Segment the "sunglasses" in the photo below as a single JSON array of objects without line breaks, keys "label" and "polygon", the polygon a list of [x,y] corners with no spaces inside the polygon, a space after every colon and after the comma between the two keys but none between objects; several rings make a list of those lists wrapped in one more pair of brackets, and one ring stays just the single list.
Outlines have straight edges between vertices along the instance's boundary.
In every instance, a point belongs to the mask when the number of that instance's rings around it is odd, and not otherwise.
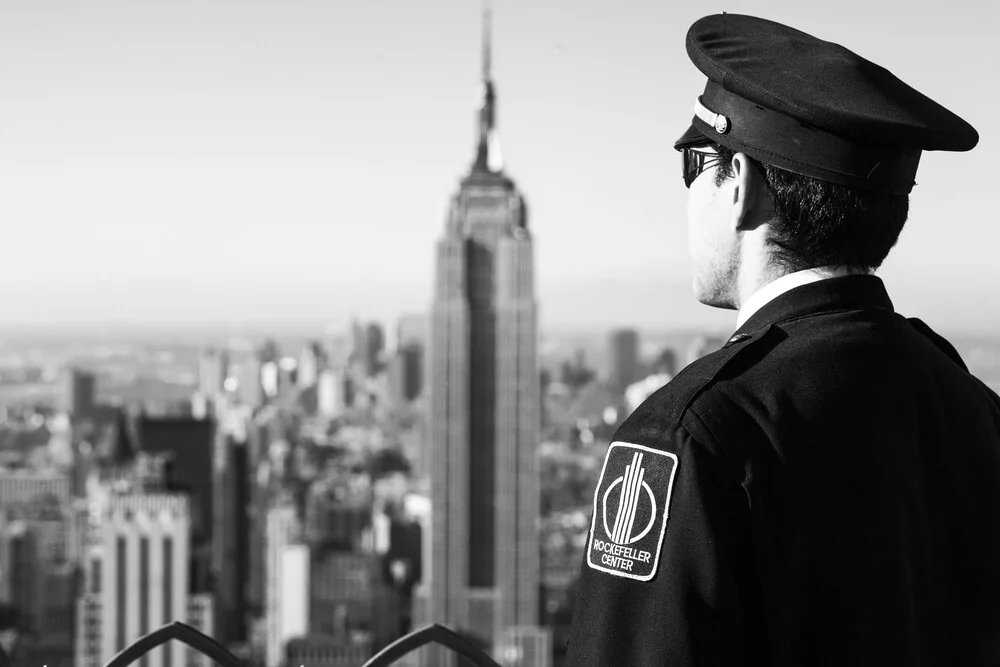
[{"label": "sunglasses", "polygon": [[717,153],[711,153],[697,150],[690,148],[685,148],[681,150],[682,156],[682,174],[686,189],[689,188],[695,179],[706,169],[719,163],[721,160]]}]

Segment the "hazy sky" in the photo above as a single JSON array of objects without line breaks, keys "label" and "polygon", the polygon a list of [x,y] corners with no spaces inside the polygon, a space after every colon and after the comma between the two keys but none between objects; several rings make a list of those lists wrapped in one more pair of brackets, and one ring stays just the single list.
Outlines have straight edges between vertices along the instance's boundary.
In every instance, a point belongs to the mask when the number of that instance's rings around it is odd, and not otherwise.
[{"label": "hazy sky", "polygon": [[[3,230],[0,323],[341,320],[352,315],[381,318],[424,308],[430,299],[433,251],[449,197],[473,157],[475,92],[480,68],[480,4],[473,0],[298,0],[100,0],[0,0],[0,224]],[[543,321],[550,326],[585,323],[656,326],[731,325],[735,314],[699,306],[690,297],[683,214],[685,195],[672,142],[686,126],[705,80],[686,57],[683,39],[689,24],[717,10],[766,16],[846,46],[884,66],[972,123],[982,136],[972,153],[924,153],[903,237],[882,271],[898,308],[943,330],[1000,331],[1000,227],[993,188],[1000,106],[997,2],[948,1],[731,2],[717,6],[658,0],[496,0],[494,67],[506,167],[529,199]]]}]

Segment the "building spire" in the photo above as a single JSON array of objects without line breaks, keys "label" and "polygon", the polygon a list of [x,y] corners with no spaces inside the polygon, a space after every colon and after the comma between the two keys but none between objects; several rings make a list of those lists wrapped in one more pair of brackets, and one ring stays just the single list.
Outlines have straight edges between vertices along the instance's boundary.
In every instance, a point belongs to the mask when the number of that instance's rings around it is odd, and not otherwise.
[{"label": "building spire", "polygon": [[490,0],[484,0],[482,31],[483,29],[482,42],[482,78],[484,83],[492,80],[491,79],[492,21],[492,8]]},{"label": "building spire", "polygon": [[486,172],[500,172],[503,168],[503,164],[498,135],[496,131],[496,98],[492,75],[492,11],[491,0],[484,0],[482,26],[482,66],[481,99],[478,114],[478,124],[479,132],[477,153],[473,171]]}]

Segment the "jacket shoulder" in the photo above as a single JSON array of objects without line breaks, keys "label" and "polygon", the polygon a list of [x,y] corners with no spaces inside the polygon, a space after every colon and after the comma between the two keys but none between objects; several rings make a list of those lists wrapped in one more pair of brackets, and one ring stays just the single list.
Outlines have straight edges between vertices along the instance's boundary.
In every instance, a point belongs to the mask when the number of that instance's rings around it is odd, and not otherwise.
[{"label": "jacket shoulder", "polygon": [[968,368],[954,346],[942,336],[933,331],[928,325],[918,318],[906,318],[912,328],[926,338],[936,347],[960,367],[967,372]]},{"label": "jacket shoulder", "polygon": [[719,378],[736,374],[757,362],[767,354],[776,341],[774,333],[777,329],[773,326],[752,335],[744,334],[730,339],[722,348],[691,363],[669,382],[646,399],[620,426],[615,438],[630,441],[648,441],[672,426],[682,424],[695,436],[700,429],[691,429],[691,409],[701,400],[719,400],[710,389]]}]

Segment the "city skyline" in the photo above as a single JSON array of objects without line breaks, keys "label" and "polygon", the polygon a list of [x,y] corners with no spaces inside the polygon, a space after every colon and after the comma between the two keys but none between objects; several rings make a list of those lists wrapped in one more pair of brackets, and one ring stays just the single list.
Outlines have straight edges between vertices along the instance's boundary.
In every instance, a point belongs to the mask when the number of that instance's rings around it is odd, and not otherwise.
[{"label": "city skyline", "polygon": [[[469,117],[476,74],[478,3],[449,2],[427,9],[384,1],[356,7],[263,2],[234,12],[223,4],[131,7],[122,2],[71,11],[64,0],[4,3],[0,21],[0,82],[8,97],[0,107],[0,216],[8,227],[8,250],[0,272],[8,296],[0,324],[240,323],[342,320],[355,313],[382,319],[430,307],[433,271],[427,245],[442,221],[473,127]],[[671,141],[685,128],[704,81],[683,53],[683,34],[690,22],[713,9],[634,2],[612,11],[596,3],[533,4],[512,0],[496,5],[497,51],[493,65],[506,90],[501,119],[509,149],[505,155],[534,208],[541,326],[609,325],[732,328],[736,314],[697,305],[690,293],[683,218],[684,198]],[[718,9],[764,15],[843,44],[893,71],[974,124],[983,140],[970,154],[926,153],[922,160],[907,227],[882,272],[898,309],[944,331],[996,331],[1000,314],[984,306],[1000,298],[1000,270],[990,257],[1000,232],[980,223],[989,215],[986,173],[996,138],[989,125],[1000,109],[997,93],[977,85],[1000,48],[988,35],[996,7],[972,1],[946,7],[857,3],[834,7],[741,3]]]}]

